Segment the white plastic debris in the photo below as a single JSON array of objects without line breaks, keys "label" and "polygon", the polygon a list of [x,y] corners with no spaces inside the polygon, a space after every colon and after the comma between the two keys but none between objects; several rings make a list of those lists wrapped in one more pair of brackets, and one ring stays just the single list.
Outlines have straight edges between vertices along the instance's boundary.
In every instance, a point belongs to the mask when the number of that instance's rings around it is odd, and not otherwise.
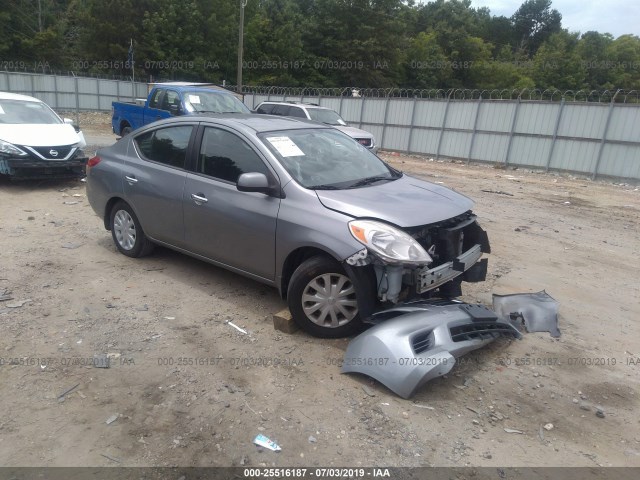
[{"label": "white plastic debris", "polygon": [[524,432],[516,429],[506,428],[504,428],[504,430],[506,433],[523,434],[524,434]]},{"label": "white plastic debris", "polygon": [[254,439],[253,443],[259,446],[269,449],[273,451],[281,451],[281,447],[264,435],[259,433]]},{"label": "white plastic debris", "polygon": [[119,418],[119,414],[114,414],[108,418],[105,422],[108,425],[112,424],[114,422]]},{"label": "white plastic debris", "polygon": [[240,327],[236,325],[232,322],[231,321],[227,321],[226,323],[234,328],[240,332],[244,334],[248,334],[248,332]]}]

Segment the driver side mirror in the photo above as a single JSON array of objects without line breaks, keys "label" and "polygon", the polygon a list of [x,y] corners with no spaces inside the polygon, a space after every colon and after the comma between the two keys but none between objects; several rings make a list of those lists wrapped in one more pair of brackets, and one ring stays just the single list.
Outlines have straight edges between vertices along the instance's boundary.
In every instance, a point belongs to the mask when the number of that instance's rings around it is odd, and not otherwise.
[{"label": "driver side mirror", "polygon": [[63,118],[64,125],[65,124],[67,124],[73,126],[76,132],[78,132],[80,131],[80,127],[79,126],[75,124],[73,120],[69,118]]},{"label": "driver side mirror", "polygon": [[169,110],[171,114],[172,115],[176,116],[181,114],[181,106],[178,104],[172,104],[171,106],[170,104]]}]

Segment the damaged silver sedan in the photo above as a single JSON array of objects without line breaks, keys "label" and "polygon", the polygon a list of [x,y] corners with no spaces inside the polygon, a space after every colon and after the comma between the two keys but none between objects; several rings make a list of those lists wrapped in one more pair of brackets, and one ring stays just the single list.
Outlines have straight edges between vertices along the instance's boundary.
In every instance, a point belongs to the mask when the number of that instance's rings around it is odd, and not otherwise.
[{"label": "damaged silver sedan", "polygon": [[149,254],[155,244],[164,245],[276,287],[286,299],[295,322],[306,331],[320,337],[340,337],[355,333],[377,312],[402,302],[438,296],[452,298],[461,295],[461,281],[484,281],[488,262],[481,255],[490,251],[487,236],[477,223],[470,199],[447,188],[414,178],[394,169],[350,137],[333,128],[306,121],[280,117],[229,114],[171,118],[137,130],[110,147],[101,150],[87,164],[87,190],[90,203],[112,234],[117,250],[131,258]]}]

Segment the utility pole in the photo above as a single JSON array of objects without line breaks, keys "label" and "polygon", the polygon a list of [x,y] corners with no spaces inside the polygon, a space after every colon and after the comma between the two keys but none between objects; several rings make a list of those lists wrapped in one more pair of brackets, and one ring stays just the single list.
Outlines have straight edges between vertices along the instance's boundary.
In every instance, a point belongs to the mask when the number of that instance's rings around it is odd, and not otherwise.
[{"label": "utility pole", "polygon": [[243,54],[243,41],[244,19],[244,9],[247,3],[247,0],[240,0],[240,9],[239,32],[238,55],[237,78],[237,93],[240,94],[242,93],[242,76]]}]

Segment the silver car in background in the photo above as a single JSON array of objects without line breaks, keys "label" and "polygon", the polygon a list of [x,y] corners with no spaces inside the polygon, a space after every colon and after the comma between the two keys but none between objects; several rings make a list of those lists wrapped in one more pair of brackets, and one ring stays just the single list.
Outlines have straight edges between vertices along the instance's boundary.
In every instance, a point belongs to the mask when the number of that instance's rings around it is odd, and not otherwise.
[{"label": "silver car in background", "polygon": [[376,154],[379,148],[375,141],[374,135],[367,131],[357,128],[348,125],[346,121],[335,111],[329,108],[323,107],[316,104],[291,101],[278,102],[272,101],[266,101],[261,103],[255,108],[254,112],[260,114],[266,114],[307,119],[311,120],[332,126],[353,138],[353,139]]},{"label": "silver car in background", "polygon": [[149,254],[157,243],[276,287],[287,301],[295,323],[311,334],[323,337],[338,337],[353,334],[376,312],[386,306],[437,294],[447,297],[459,296],[461,281],[484,281],[487,264],[481,253],[490,251],[486,235],[476,222],[470,199],[449,189],[405,175],[338,130],[304,120],[255,115],[228,114],[172,118],[144,127],[125,137],[112,146],[98,151],[87,167],[87,195],[92,206],[110,232],[119,251],[133,258]]}]

